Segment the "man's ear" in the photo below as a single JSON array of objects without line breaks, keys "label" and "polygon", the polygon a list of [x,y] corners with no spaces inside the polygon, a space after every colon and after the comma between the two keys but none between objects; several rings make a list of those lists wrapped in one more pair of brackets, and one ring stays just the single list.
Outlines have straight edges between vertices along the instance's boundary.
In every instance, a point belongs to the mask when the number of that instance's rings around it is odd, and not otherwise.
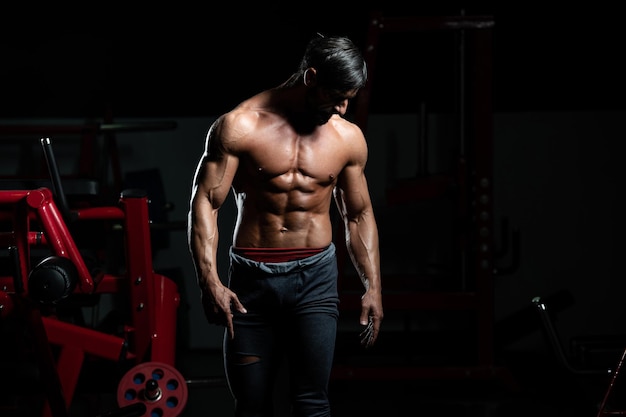
[{"label": "man's ear", "polygon": [[316,69],[312,67],[309,67],[304,71],[303,76],[303,81],[306,87],[307,86],[315,86],[316,82]]}]

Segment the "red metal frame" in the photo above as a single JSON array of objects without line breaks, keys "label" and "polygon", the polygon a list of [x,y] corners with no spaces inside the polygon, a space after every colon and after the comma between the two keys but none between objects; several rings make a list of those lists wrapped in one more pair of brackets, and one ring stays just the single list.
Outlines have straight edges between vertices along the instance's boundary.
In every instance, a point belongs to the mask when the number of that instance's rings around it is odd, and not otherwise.
[{"label": "red metal frame", "polygon": [[[77,221],[86,220],[120,221],[122,225],[125,254],[125,270],[122,275],[103,274],[92,276],[49,188],[0,191],[0,224],[11,224],[10,230],[0,231],[0,244],[15,248],[17,255],[16,276],[0,276],[0,320],[12,314],[21,314],[26,316],[36,336],[40,367],[47,387],[47,400],[42,416],[66,416],[73,397],[84,359],[89,355],[111,361],[128,360],[136,364],[151,360],[174,366],[176,341],[176,320],[180,297],[176,283],[153,270],[147,196],[122,193],[117,207],[92,207],[73,210]],[[48,247],[52,255],[69,258],[77,268],[78,282],[72,294],[123,294],[130,299],[131,320],[125,324],[123,336],[108,334],[76,324],[63,321],[53,315],[46,316],[40,313],[36,302],[29,297],[28,279],[31,268],[31,247]],[[52,359],[50,344],[59,348],[56,359]]]},{"label": "red metal frame", "polygon": [[[467,264],[463,263],[463,272],[474,279],[472,287],[454,292],[447,291],[439,292],[412,291],[401,284],[410,281],[411,277],[396,274],[383,276],[383,288],[395,288],[391,283],[400,283],[401,291],[394,293],[388,290],[382,295],[386,310],[465,310],[476,313],[476,329],[478,340],[476,365],[461,368],[453,367],[386,367],[336,365],[333,371],[333,379],[357,378],[361,379],[448,378],[482,378],[486,376],[503,379],[512,388],[515,384],[508,370],[496,365],[493,341],[493,267],[492,158],[493,154],[492,109],[492,30],[494,22],[492,16],[386,16],[380,12],[373,12],[369,21],[365,52],[369,75],[366,86],[359,92],[354,111],[355,122],[365,131],[367,127],[374,76],[379,65],[377,56],[381,48],[381,33],[392,33],[462,31],[467,44],[467,67],[462,73],[468,77],[467,86],[458,99],[467,111],[463,116],[466,152],[459,158],[457,171],[448,176],[438,175],[415,178],[387,191],[387,202],[391,205],[439,197],[453,180],[458,184],[458,218],[472,219],[465,234],[459,237],[460,252],[467,256]],[[348,310],[360,310],[360,296],[352,294],[350,284],[340,278],[341,308]],[[339,269],[343,274],[347,260],[344,247],[339,245]]]}]

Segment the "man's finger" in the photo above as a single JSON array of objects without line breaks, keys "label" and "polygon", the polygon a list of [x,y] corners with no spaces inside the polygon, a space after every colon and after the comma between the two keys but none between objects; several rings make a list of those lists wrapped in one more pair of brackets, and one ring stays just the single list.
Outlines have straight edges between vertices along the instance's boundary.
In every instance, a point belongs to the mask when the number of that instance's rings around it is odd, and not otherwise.
[{"label": "man's finger", "polygon": [[374,328],[373,317],[369,316],[365,329],[361,332],[359,336],[361,337],[360,343],[366,346],[367,347],[371,346],[374,340]]}]

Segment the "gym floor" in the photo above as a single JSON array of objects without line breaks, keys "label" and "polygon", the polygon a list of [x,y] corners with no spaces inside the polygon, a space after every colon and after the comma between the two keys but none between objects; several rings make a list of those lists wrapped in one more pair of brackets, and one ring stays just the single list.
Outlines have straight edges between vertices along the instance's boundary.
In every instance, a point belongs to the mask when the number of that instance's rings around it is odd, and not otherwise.
[{"label": "gym floor", "polygon": [[[561,367],[549,348],[536,331],[538,349],[514,348],[515,344],[496,349],[497,370],[507,370],[478,378],[458,374],[454,379],[442,377],[443,373],[421,373],[419,378],[402,374],[408,367],[418,364],[417,368],[446,370],[470,359],[471,350],[461,344],[468,339],[461,326],[456,331],[434,336],[424,332],[410,332],[411,338],[390,331],[369,351],[358,351],[357,334],[343,328],[338,337],[336,361],[339,365],[370,366],[373,371],[368,378],[349,377],[333,378],[329,384],[333,417],[453,416],[458,417],[550,417],[557,416],[580,417],[595,417],[611,381],[608,375],[575,374]],[[174,378],[181,384],[175,391],[179,397],[184,393],[184,401],[162,415],[151,414],[147,417],[233,417],[233,401],[225,381],[221,351],[214,349],[193,350],[182,346],[177,349]],[[20,344],[0,343],[0,417],[40,417],[44,386],[36,362],[25,360],[32,356]],[[118,391],[121,384],[129,384],[128,372],[129,368],[103,360],[85,358],[68,417],[132,417],[121,412],[118,402]],[[275,389],[276,413],[273,417],[291,417],[285,395],[287,391],[287,382],[283,377]],[[609,405],[615,409],[626,409],[625,383],[617,379]],[[9,340],[14,335],[22,332],[19,322],[9,328],[10,320],[0,322],[2,340]],[[605,361],[614,367],[619,357],[619,352],[613,351]],[[386,368],[394,371],[379,379],[376,369]]]},{"label": "gym floor", "polygon": [[[397,416],[478,417],[552,417],[556,416],[581,417],[594,417],[608,387],[608,377],[594,380],[584,376],[574,376],[560,369],[548,354],[529,355],[525,353],[519,357],[509,357],[506,364],[515,382],[515,388],[496,378],[476,380],[470,378],[455,381],[433,378],[384,380],[332,379],[330,387],[333,417],[393,417]],[[178,394],[187,393],[183,404],[167,411],[160,417],[233,417],[233,402],[224,379],[221,352],[212,350],[188,351],[179,351],[176,372],[186,388],[179,388]],[[118,405],[119,370],[108,362],[86,362],[74,395],[69,417],[131,417],[120,412]],[[34,375],[33,368],[17,368],[7,360],[0,371],[3,377],[0,385],[2,402],[0,413],[1,417],[40,417],[37,405],[41,398],[33,394],[38,388],[28,381],[29,374]],[[279,383],[275,393],[277,406],[275,417],[290,417],[286,403],[283,397],[286,385]]]},{"label": "gym floor", "polygon": [[[509,356],[506,366],[513,378],[514,385],[498,378],[474,380],[470,378],[451,381],[439,378],[391,380],[332,379],[330,391],[334,417],[426,416],[449,417],[552,417],[557,416],[580,417],[595,417],[599,406],[608,387],[609,378],[598,378],[594,380],[586,376],[573,376],[560,368],[547,352],[534,355],[524,353],[517,357]],[[233,402],[224,379],[221,352],[212,350],[180,351],[176,369],[180,378],[185,380],[186,400],[183,406],[169,410],[163,417],[233,417]],[[71,417],[128,417],[124,414],[120,415],[116,400],[117,385],[92,378],[100,371],[92,372],[92,377],[79,385],[71,411]],[[284,396],[286,390],[285,382],[279,382],[275,391],[276,411],[274,417],[291,417]]]},{"label": "gym floor", "polygon": [[[476,381],[472,380],[456,381],[434,380],[430,379],[390,381],[331,380],[330,392],[334,417],[426,416],[449,417],[552,417],[556,416],[581,417],[595,417],[607,386],[604,381],[578,380],[558,369],[549,356],[516,358],[517,363],[511,371],[518,387],[514,388],[497,379]],[[188,399],[182,417],[232,416],[232,400],[226,387],[222,385],[211,386],[190,384],[188,388]],[[181,357],[180,368],[182,373],[201,380],[207,377],[215,379],[223,376],[220,352],[187,352]],[[277,414],[273,417],[289,417],[288,409],[277,393]]]},{"label": "gym floor", "polygon": [[[342,376],[331,379],[330,390],[333,417],[453,416],[458,417],[550,417],[557,416],[580,417],[595,417],[611,381],[608,375],[575,374],[561,367],[548,346],[536,331],[538,349],[514,348],[515,344],[496,349],[497,370],[507,370],[475,378],[470,375],[457,375],[454,379],[442,377],[446,372],[420,373],[420,378],[404,374],[408,366],[415,368],[446,370],[464,363],[471,357],[471,349],[461,344],[468,339],[461,326],[456,331],[434,336],[424,332],[410,332],[411,338],[390,331],[370,350],[358,351],[357,334],[344,328],[339,334],[335,358],[337,364],[369,367],[373,370],[366,379]],[[221,351],[214,349],[193,350],[182,346],[177,348],[176,366],[172,375],[180,383],[174,395],[185,400],[161,415],[152,414],[147,417],[233,417],[233,401],[225,381]],[[44,387],[35,362],[20,360],[29,357],[24,345],[0,344],[0,417],[40,417]],[[118,389],[130,383],[126,367],[103,360],[85,358],[68,417],[132,417],[121,412],[118,402]],[[274,417],[291,417],[285,395],[287,391],[286,379],[282,377],[275,390],[276,410]],[[609,405],[615,409],[626,409],[625,383],[618,379]],[[2,339],[7,340],[15,333],[21,333],[19,323],[9,328],[10,320],[1,321]],[[614,351],[606,358],[605,363],[617,364],[620,352]],[[376,369],[393,369],[386,377],[378,377]]]}]

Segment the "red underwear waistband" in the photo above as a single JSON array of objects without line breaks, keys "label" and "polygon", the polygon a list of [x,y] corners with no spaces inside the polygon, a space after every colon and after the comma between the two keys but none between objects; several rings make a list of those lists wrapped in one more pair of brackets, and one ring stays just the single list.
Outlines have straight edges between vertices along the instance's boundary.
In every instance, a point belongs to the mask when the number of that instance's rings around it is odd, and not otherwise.
[{"label": "red underwear waistband", "polygon": [[233,252],[239,255],[258,262],[275,263],[287,262],[302,259],[319,253],[325,250],[327,248],[251,248],[233,247]]}]

